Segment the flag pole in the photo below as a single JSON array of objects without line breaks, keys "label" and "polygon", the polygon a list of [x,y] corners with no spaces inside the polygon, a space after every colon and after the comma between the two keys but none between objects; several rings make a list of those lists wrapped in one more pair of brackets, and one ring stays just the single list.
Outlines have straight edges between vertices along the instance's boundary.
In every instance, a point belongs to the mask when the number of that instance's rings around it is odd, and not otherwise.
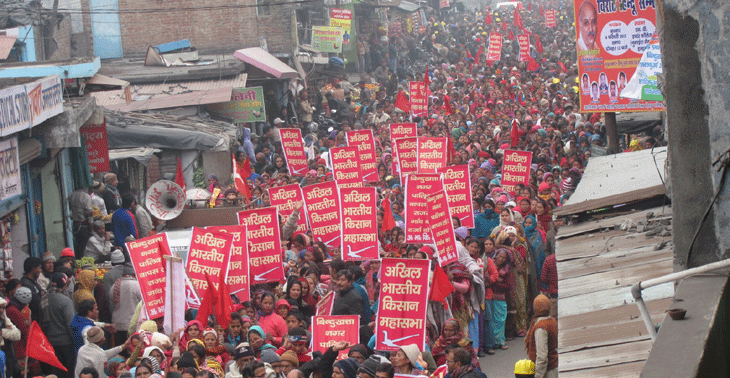
[{"label": "flag pole", "polygon": [[29,358],[26,354],[25,361],[24,374],[24,378],[27,378],[29,366],[28,364],[29,362]]}]

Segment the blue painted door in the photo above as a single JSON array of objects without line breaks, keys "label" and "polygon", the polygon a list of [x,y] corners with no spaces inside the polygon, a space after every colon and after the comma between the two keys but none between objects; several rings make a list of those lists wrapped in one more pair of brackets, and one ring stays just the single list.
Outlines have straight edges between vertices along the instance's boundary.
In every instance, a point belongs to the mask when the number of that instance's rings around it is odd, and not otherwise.
[{"label": "blue painted door", "polygon": [[95,55],[101,58],[119,58],[123,57],[122,48],[121,30],[120,25],[118,0],[90,0],[91,21]]}]

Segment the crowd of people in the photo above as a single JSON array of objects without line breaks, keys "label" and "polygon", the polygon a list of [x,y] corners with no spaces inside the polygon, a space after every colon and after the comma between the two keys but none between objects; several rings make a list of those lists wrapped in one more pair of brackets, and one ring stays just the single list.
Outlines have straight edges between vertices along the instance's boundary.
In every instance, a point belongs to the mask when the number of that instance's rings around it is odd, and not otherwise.
[{"label": "crowd of people", "polygon": [[[575,190],[590,159],[591,146],[607,143],[600,114],[580,114],[572,1],[554,0],[539,4],[524,2],[517,10],[522,26],[516,25],[514,9],[478,9],[474,12],[427,12],[428,23],[422,28],[392,36],[375,34],[356,39],[362,80],[355,86],[345,81],[332,83],[334,89],[311,103],[306,91],[300,93],[297,107],[310,169],[302,179],[289,173],[276,130],[290,122],[277,119],[271,126],[246,128],[236,154],[237,165],[250,165],[251,174],[247,179],[249,195],[243,195],[211,174],[206,187],[214,194],[213,205],[240,206],[270,207],[267,188],[296,183],[305,186],[334,179],[327,158],[328,149],[345,145],[345,131],[372,128],[376,140],[379,198],[393,210],[387,212],[379,201],[378,222],[391,213],[395,227],[377,227],[381,258],[433,259],[432,268],[437,265],[434,246],[404,243],[404,182],[392,168],[393,158],[388,123],[416,121],[419,136],[448,137],[455,150],[448,164],[469,166],[476,228],[469,229],[452,220],[460,259],[443,268],[455,290],[447,299],[448,306],[429,302],[426,345],[409,344],[389,353],[375,350],[374,332],[379,298],[380,261],[344,262],[338,249],[290,232],[303,204],[282,222],[282,252],[287,282],[252,286],[250,301],[235,301],[225,328],[213,317],[197,321],[195,310],[188,310],[184,329],[165,329],[162,319],[146,320],[139,283],[123,244],[155,233],[158,221],[137,203],[138,194],[111,172],[90,188],[81,188],[70,196],[75,247],[25,260],[22,278],[5,281],[0,313],[5,323],[1,336],[3,372],[14,378],[42,375],[61,378],[312,378],[393,378],[395,374],[431,375],[443,366],[449,378],[478,378],[489,374],[489,368],[479,364],[479,357],[501,353],[512,338],[524,338],[525,361],[516,361],[515,376],[557,377],[557,274],[554,250],[555,234],[564,221],[551,215]],[[362,319],[358,345],[338,341],[324,353],[311,353],[310,319],[319,300],[332,291],[336,292],[332,315],[358,315]],[[501,168],[505,149],[532,151],[530,181],[510,193],[501,187]],[[409,81],[424,81],[430,90],[428,116],[412,118],[395,104]],[[32,320],[39,323],[65,370],[26,357],[26,349],[35,347],[28,333]],[[488,37],[493,31],[505,35],[500,62],[486,61]],[[309,126],[317,113],[337,114],[338,127],[326,132]],[[530,60],[518,61],[518,41],[508,35],[530,34]],[[101,279],[87,258],[112,263]],[[544,9],[556,10],[556,27],[545,25]],[[631,150],[658,144],[652,137],[631,143]],[[347,349],[347,358],[337,360],[338,352]]]}]

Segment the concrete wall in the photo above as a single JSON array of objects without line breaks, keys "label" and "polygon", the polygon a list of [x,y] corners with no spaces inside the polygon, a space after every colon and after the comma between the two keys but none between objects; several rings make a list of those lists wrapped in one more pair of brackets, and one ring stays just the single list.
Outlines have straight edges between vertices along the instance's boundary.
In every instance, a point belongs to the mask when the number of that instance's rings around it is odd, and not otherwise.
[{"label": "concrete wall", "polygon": [[225,6],[229,8],[217,10],[202,10],[176,11],[164,13],[120,13],[123,51],[125,57],[146,55],[148,46],[184,39],[189,39],[194,47],[203,53],[231,53],[235,50],[247,47],[259,46],[259,37],[266,37],[270,53],[291,52],[290,43],[290,30],[288,18],[282,19],[280,12],[285,11],[285,6],[272,7],[270,16],[262,16],[257,24],[256,0],[213,0],[206,2],[179,0],[166,1],[130,0],[119,3],[120,11],[139,10],[154,8],[186,8],[206,6],[214,7]]},{"label": "concrete wall", "polygon": [[[664,76],[664,89],[667,106],[667,124],[672,175],[674,217],[675,269],[697,266],[720,259],[730,257],[730,183],[719,189],[722,175],[711,164],[730,147],[730,129],[725,118],[730,110],[730,73],[727,62],[730,57],[730,2],[716,0],[669,0],[663,2],[664,6],[658,8],[658,28],[662,45]],[[717,190],[721,192],[690,253],[689,246],[705,212]]]}]

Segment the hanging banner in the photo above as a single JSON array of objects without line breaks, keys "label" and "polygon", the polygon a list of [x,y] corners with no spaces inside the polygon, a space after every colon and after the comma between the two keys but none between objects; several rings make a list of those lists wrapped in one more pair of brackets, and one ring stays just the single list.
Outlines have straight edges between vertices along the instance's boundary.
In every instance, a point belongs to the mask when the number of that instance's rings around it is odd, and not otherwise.
[{"label": "hanging banner", "polygon": [[279,282],[284,280],[284,274],[281,253],[281,243],[278,216],[278,209],[272,206],[253,210],[245,210],[237,213],[239,224],[247,226],[247,236],[248,242],[250,285],[254,285],[269,282]]},{"label": "hanging banner", "polygon": [[502,35],[499,33],[489,33],[489,42],[487,52],[487,56],[486,60],[495,62],[501,60],[502,44]]},{"label": "hanging banner", "polygon": [[519,46],[519,54],[518,61],[529,61],[529,50],[530,42],[528,34],[518,34],[517,39]]},{"label": "hanging banner", "polygon": [[398,259],[384,258],[381,264],[381,276],[380,281],[381,287],[375,328],[376,340],[375,349],[381,351],[396,351],[405,345],[416,344],[422,352],[426,338],[426,314],[428,303],[429,286],[430,260],[424,259]]},{"label": "hanging banner", "polygon": [[363,180],[362,173],[359,166],[360,162],[359,153],[359,148],[355,146],[344,147],[332,148],[330,151],[330,156],[335,180],[339,188],[356,187],[363,187]]},{"label": "hanging banner", "polygon": [[660,111],[664,110],[664,103],[660,101],[642,101],[618,96],[625,88],[629,78],[633,77],[634,73],[656,30],[656,14],[654,1],[611,2],[594,0],[584,0],[575,4],[576,42],[580,85],[580,102],[581,112],[621,112]]},{"label": "hanging banner", "polygon": [[343,29],[338,27],[316,26],[312,26],[312,48],[324,52],[342,53],[343,33]]},{"label": "hanging banner", "polygon": [[469,228],[475,228],[474,210],[473,208],[469,167],[466,165],[451,166],[440,168],[437,172],[443,174],[443,185],[446,192],[451,216],[459,219],[462,226]]},{"label": "hanging banner", "polygon": [[59,75],[51,75],[27,84],[8,87],[0,90],[0,136],[6,136],[35,126],[54,116],[63,112],[63,90]]},{"label": "hanging banner", "polygon": [[330,315],[332,311],[334,300],[335,295],[335,291],[330,291],[323,297],[318,302],[315,307],[316,312],[314,313],[318,316],[323,315]]},{"label": "hanging banner", "polygon": [[[312,317],[312,327],[311,331],[312,337],[312,351],[324,353],[330,347],[340,341],[347,341],[351,345],[359,344],[359,336],[360,316],[354,315],[342,315],[340,316],[316,316]],[[349,348],[340,351],[337,360],[346,358],[349,352]]]},{"label": "hanging banner", "polygon": [[229,118],[233,118],[233,123],[258,122],[266,122],[266,110],[263,91],[263,87],[253,87],[249,88],[234,88],[232,91],[231,101],[223,103],[210,104],[205,107],[211,112]]},{"label": "hanging banner", "polygon": [[411,113],[413,117],[422,117],[427,116],[428,110],[428,89],[422,81],[418,81],[414,82],[409,82],[409,89],[411,109]]},{"label": "hanging banner", "polygon": [[108,145],[106,124],[105,121],[100,124],[85,123],[80,129],[80,133],[85,138],[85,146],[88,155],[89,167],[91,173],[109,172],[110,170]]},{"label": "hanging banner", "polygon": [[377,182],[379,179],[377,174],[376,155],[374,138],[372,129],[365,129],[367,130],[347,131],[346,136],[348,146],[356,146],[359,148],[360,162],[360,169],[362,173],[362,178],[367,182]]},{"label": "hanging banner", "polygon": [[199,296],[203,297],[208,287],[206,275],[210,276],[213,283],[218,290],[218,280],[214,278],[220,277],[221,271],[227,277],[228,271],[227,269],[230,258],[230,254],[233,242],[233,235],[227,234],[215,233],[204,228],[194,227],[186,266],[189,278],[198,292]]},{"label": "hanging banner", "polygon": [[337,27],[343,29],[343,37],[342,42],[344,46],[350,44],[351,36],[351,30],[352,10],[344,9],[332,8],[330,11],[330,27]]},{"label": "hanging banner", "polygon": [[431,236],[428,218],[428,214],[429,210],[426,201],[427,196],[434,193],[443,188],[440,174],[410,174],[406,176],[405,185],[405,227],[406,243],[432,243],[433,241]]},{"label": "hanging banner", "polygon": [[[658,36],[654,34],[648,48],[644,52],[637,68],[634,74],[624,90],[620,92],[620,96],[624,98],[652,101],[663,101],[664,97],[658,87],[657,78],[662,72],[662,63],[661,54]],[[609,85],[609,97],[612,101],[616,100],[616,93],[618,89],[616,85]]]},{"label": "hanging banner", "polygon": [[0,158],[2,169],[0,169],[0,202],[22,194],[21,175],[19,161],[18,138],[14,137],[0,142]]},{"label": "hanging banner", "polygon": [[[268,190],[271,206],[276,206],[282,219],[286,220],[294,210],[295,205],[299,201],[303,201],[303,197],[300,185],[298,184],[292,184],[283,186],[268,188]],[[297,228],[292,235],[306,234],[307,230],[307,223],[306,219],[305,208],[302,207],[299,212],[299,217],[297,221]]]},{"label": "hanging banner", "polygon": [[556,11],[553,9],[548,9],[550,10],[545,10],[545,18],[546,26],[552,28],[556,26]]},{"label": "hanging banner", "polygon": [[411,137],[417,137],[417,127],[416,123],[392,123],[389,125],[390,131],[390,139],[392,150],[392,164],[391,171],[394,174],[400,174],[398,169],[397,156],[397,152],[395,146],[395,140],[400,138]]},{"label": "hanging banner", "polygon": [[441,190],[433,194],[429,195],[426,199],[429,211],[429,225],[438,255],[439,266],[443,267],[455,261],[458,261],[458,254],[456,245],[457,241],[455,237],[446,192]]},{"label": "hanging banner", "polygon": [[448,0],[439,0],[439,8],[442,9],[450,7],[450,1]]},{"label": "hanging banner", "polygon": [[307,186],[302,189],[310,226],[314,240],[322,242],[329,247],[339,247],[341,243],[340,236],[340,219],[339,215],[340,209],[339,198],[337,186],[333,180],[328,182]]},{"label": "hanging banner", "polygon": [[395,156],[394,160],[397,165],[397,171],[401,177],[418,171],[417,159],[418,139],[417,137],[409,137],[407,138],[400,138],[395,140],[393,145]]},{"label": "hanging banner", "polygon": [[165,267],[167,263],[162,259],[164,255],[171,256],[166,234],[163,233],[126,243],[126,247],[128,252],[138,280],[144,303],[150,319],[156,319],[164,315],[165,299],[166,275]]},{"label": "hanging banner", "polygon": [[513,196],[516,194],[516,185],[520,183],[527,185],[529,184],[529,180],[531,168],[532,155],[532,151],[525,151],[505,150],[502,171],[502,181],[501,179],[502,188]]},{"label": "hanging banner", "polygon": [[226,282],[228,286],[230,294],[236,294],[238,298],[241,302],[250,300],[249,269],[249,264],[247,234],[246,226],[242,225],[233,225],[229,226],[213,226],[205,228],[215,233],[229,234],[233,236],[232,244],[228,269],[228,276]]},{"label": "hanging banner", "polygon": [[282,147],[289,171],[292,176],[304,176],[309,170],[306,156],[304,150],[302,135],[300,129],[280,129],[279,132]]},{"label": "hanging banner", "polygon": [[344,261],[359,261],[375,259],[379,259],[378,245],[377,212],[377,193],[375,187],[364,187],[360,188],[340,188],[342,244],[341,255]]},{"label": "hanging banner", "polygon": [[447,165],[447,147],[448,139],[445,137],[418,137],[418,144],[417,156],[418,164],[418,173],[436,173],[436,170]]}]

